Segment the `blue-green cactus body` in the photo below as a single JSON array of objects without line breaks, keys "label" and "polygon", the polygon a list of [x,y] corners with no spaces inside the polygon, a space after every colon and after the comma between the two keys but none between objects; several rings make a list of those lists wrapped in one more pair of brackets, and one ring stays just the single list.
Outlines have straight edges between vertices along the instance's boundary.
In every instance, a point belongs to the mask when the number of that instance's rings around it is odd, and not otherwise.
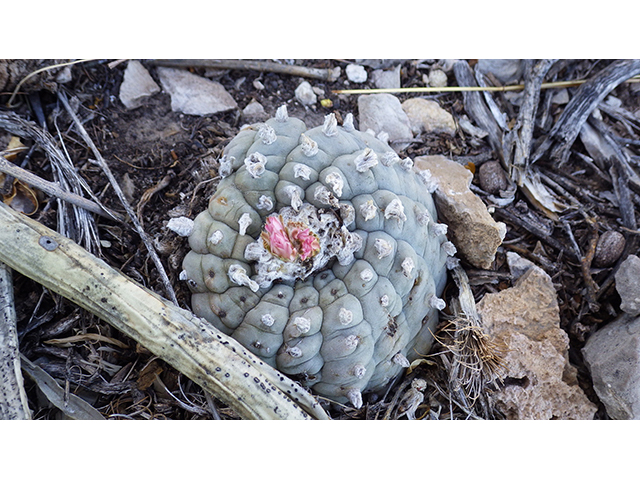
[{"label": "blue-green cactus body", "polygon": [[[413,359],[430,351],[437,315],[438,299],[445,285],[447,254],[441,246],[446,240],[441,228],[436,228],[436,210],[430,193],[407,159],[401,160],[386,143],[354,129],[350,118],[340,127],[331,114],[322,126],[308,130],[302,121],[288,117],[281,108],[275,118],[241,131],[226,147],[220,169],[223,178],[206,211],[197,216],[189,241],[191,250],[182,263],[191,289],[193,310],[271,365],[296,379],[319,395],[360,406],[362,392],[382,390]],[[267,218],[279,213],[291,238],[293,225],[306,227],[309,246],[315,238],[324,246],[308,257],[300,249],[295,260],[283,260],[266,229]]]}]

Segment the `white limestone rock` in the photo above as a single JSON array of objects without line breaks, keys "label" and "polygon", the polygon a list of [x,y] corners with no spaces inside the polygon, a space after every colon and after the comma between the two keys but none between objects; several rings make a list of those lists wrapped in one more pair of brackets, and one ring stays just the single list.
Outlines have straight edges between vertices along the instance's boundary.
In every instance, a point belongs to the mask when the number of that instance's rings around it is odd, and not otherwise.
[{"label": "white limestone rock", "polygon": [[439,106],[437,102],[420,98],[413,98],[407,100],[402,103],[402,107],[409,119],[413,133],[418,134],[422,132],[431,133],[442,133],[450,135],[455,134],[456,128],[456,123],[451,114]]},{"label": "white limestone rock", "polygon": [[391,146],[397,151],[399,151],[406,147],[413,138],[409,119],[404,111],[398,98],[390,94],[383,93],[379,94],[362,95],[358,99],[359,121],[359,127],[361,131],[372,130],[376,136],[385,131],[388,135],[388,140]]},{"label": "white limestone rock", "polygon": [[540,267],[531,267],[512,287],[497,293],[486,294],[477,306],[488,335],[506,347],[506,353],[503,359],[504,371],[501,376],[502,387],[490,394],[496,407],[508,419],[593,419],[597,407],[591,403],[577,383],[576,369],[568,361],[569,336],[560,328],[559,309],[555,291],[550,277]]},{"label": "white limestone rock", "polygon": [[625,420],[630,419],[640,419],[640,317],[630,317],[625,315],[600,329],[590,337],[582,351],[585,362],[591,374],[595,392],[604,405],[608,415],[613,419]]},{"label": "white limestone rock", "polygon": [[129,110],[137,108],[144,104],[145,100],[160,91],[160,87],[156,83],[143,65],[138,60],[130,60],[125,70],[122,83],[120,87],[119,97],[124,106]]},{"label": "white limestone rock", "polygon": [[295,98],[302,104],[306,106],[314,105],[317,101],[317,96],[312,87],[308,81],[302,81],[299,85],[295,90]]},{"label": "white limestone rock", "polygon": [[506,234],[506,225],[501,222],[496,222],[488,212],[486,206],[480,198],[469,189],[474,174],[461,165],[440,155],[415,157],[414,162],[414,169],[430,184],[426,187],[435,189],[434,195],[438,212],[448,226],[449,238],[463,257],[476,268],[490,269],[496,253]]},{"label": "white limestone rock", "polygon": [[210,80],[183,70],[163,67],[159,67],[157,71],[163,88],[171,97],[171,107],[173,111],[194,115],[207,115],[224,112],[238,108],[237,104],[233,98],[219,82]]}]

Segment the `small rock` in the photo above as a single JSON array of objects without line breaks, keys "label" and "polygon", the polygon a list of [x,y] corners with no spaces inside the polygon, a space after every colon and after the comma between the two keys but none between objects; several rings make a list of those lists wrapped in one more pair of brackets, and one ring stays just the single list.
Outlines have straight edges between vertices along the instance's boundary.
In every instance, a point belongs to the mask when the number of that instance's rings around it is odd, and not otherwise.
[{"label": "small rock", "polygon": [[634,316],[640,315],[640,282],[637,280],[640,279],[640,258],[635,255],[629,255],[621,264],[618,271],[615,275],[615,286],[622,300],[620,307],[624,312]]},{"label": "small rock", "polygon": [[355,83],[362,83],[366,81],[368,77],[366,70],[362,65],[350,64],[345,69],[348,80]]},{"label": "small rock", "polygon": [[384,70],[378,69],[373,71],[371,76],[373,82],[376,87],[381,89],[394,88],[400,88],[401,84],[400,74],[401,70],[401,66],[397,65],[394,69],[390,70]]},{"label": "small rock", "polygon": [[437,186],[434,195],[438,214],[442,216],[449,229],[450,239],[462,256],[475,267],[485,269],[491,268],[497,249],[501,245],[506,233],[506,225],[501,222],[495,222],[491,216],[482,200],[469,189],[473,174],[461,165],[440,155],[416,157],[413,161],[417,170],[428,170],[431,175],[431,179]]},{"label": "small rock", "polygon": [[428,79],[428,86],[438,88],[447,87],[448,79],[446,74],[443,70],[439,69],[433,69],[429,72]]},{"label": "small rock", "polygon": [[134,109],[140,107],[148,97],[160,92],[160,88],[152,78],[150,74],[140,62],[136,60],[129,61],[124,73],[123,80],[120,89],[119,96],[120,100],[127,109]]},{"label": "small rock", "polygon": [[607,267],[611,266],[619,259],[623,252],[626,244],[625,237],[619,232],[612,230],[603,233],[598,240],[594,254],[593,265],[596,267]]},{"label": "small rock", "polygon": [[308,81],[303,81],[295,90],[295,98],[302,104],[306,106],[314,105],[317,101],[317,96]]},{"label": "small rock", "polygon": [[560,328],[559,308],[551,277],[538,267],[533,267],[523,274],[512,287],[497,293],[486,294],[477,306],[488,335],[506,346],[506,353],[503,360],[505,370],[501,377],[504,386],[490,394],[497,408],[508,419],[592,419],[597,409],[588,399],[577,383],[577,371],[568,361],[569,336]]},{"label": "small rock", "polygon": [[591,374],[595,392],[604,405],[609,416],[614,419],[640,419],[640,317],[630,318],[626,317],[618,319],[598,330],[590,337],[582,351],[585,362]]},{"label": "small rock", "polygon": [[518,83],[522,78],[524,70],[524,64],[522,60],[514,59],[479,59],[475,67],[483,73],[491,73],[504,85],[515,83]]},{"label": "small rock", "polygon": [[440,107],[435,101],[418,98],[411,98],[402,103],[402,108],[408,116],[412,130],[415,134],[419,134],[423,131],[427,133],[443,133],[451,135],[455,134],[456,129],[456,125],[452,115],[448,112]]},{"label": "small rock", "polygon": [[255,79],[252,84],[255,89],[260,91],[265,89],[265,87],[260,80],[256,79]]},{"label": "small rock", "polygon": [[377,135],[385,131],[389,136],[389,141],[396,150],[399,151],[406,147],[413,138],[410,123],[408,118],[402,107],[398,98],[390,94],[383,93],[379,94],[361,95],[358,99],[359,121],[359,127],[361,131],[366,131],[370,129]]},{"label": "small rock", "polygon": [[260,120],[266,118],[267,116],[263,106],[258,102],[254,100],[247,105],[243,110],[242,113],[245,118],[252,120]]},{"label": "small rock", "polygon": [[183,70],[163,67],[159,67],[157,71],[164,90],[171,95],[171,107],[173,111],[194,115],[208,115],[232,110],[238,107],[234,99],[219,82],[207,79]]},{"label": "small rock", "polygon": [[499,161],[488,161],[481,165],[478,170],[478,180],[481,188],[486,192],[494,195],[507,189],[509,185],[506,174]]}]

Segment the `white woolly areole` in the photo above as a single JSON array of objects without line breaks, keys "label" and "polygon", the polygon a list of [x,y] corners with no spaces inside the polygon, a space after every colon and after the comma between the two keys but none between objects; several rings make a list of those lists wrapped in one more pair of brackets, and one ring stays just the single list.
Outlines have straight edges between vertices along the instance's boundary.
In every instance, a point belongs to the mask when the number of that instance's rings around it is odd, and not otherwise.
[{"label": "white woolly areole", "polygon": [[277,140],[277,136],[275,130],[271,126],[267,124],[260,125],[257,135],[261,139],[263,144],[268,145],[272,144]]},{"label": "white woolly areole", "polygon": [[441,223],[436,223],[432,224],[432,232],[434,236],[446,235],[448,230],[448,225]]},{"label": "white woolly areole", "polygon": [[271,198],[271,197],[265,195],[261,195],[257,204],[257,208],[263,210],[271,210],[274,208],[274,204],[272,199]]},{"label": "white woolly areole", "polygon": [[438,185],[430,170],[428,169],[422,169],[418,170],[418,174],[421,179],[426,186],[429,193],[433,193],[438,189]]},{"label": "white woolly areole", "polygon": [[292,323],[293,326],[295,326],[298,332],[298,336],[309,332],[311,327],[311,319],[301,316],[295,318]]},{"label": "white woolly areole", "polygon": [[215,245],[219,244],[222,240],[224,236],[222,231],[218,230],[216,230],[209,236],[207,240],[210,244]]},{"label": "white woolly areole", "polygon": [[446,307],[446,302],[442,299],[436,296],[437,295],[432,295],[429,300],[429,305],[433,308],[435,308],[441,311],[442,310]]},{"label": "white woolly areole", "polygon": [[406,221],[407,219],[404,210],[404,206],[400,199],[396,198],[391,201],[387,206],[384,211],[384,215],[386,219],[392,218],[396,218],[401,221]]},{"label": "white woolly areole", "polygon": [[245,235],[248,227],[249,227],[252,222],[252,220],[249,214],[250,213],[245,213],[243,214],[242,214],[238,221],[239,229],[238,231],[239,235]]},{"label": "white woolly areole", "polygon": [[325,119],[321,131],[328,137],[334,136],[338,134],[337,121],[335,116],[332,112],[331,114],[325,116]]},{"label": "white woolly areole", "polygon": [[345,117],[343,123],[343,129],[347,131],[347,132],[351,132],[355,130],[354,122],[354,118],[352,113],[348,113]]},{"label": "white woolly areole", "polygon": [[357,346],[359,342],[359,337],[355,335],[350,335],[346,337],[345,336],[344,342],[345,340],[345,346],[350,349],[355,349]]},{"label": "white woolly areole", "polygon": [[374,277],[374,272],[370,269],[366,268],[368,269],[363,269],[360,273],[360,277],[363,281],[367,282],[371,281]]},{"label": "white woolly areole", "polygon": [[397,353],[392,359],[393,362],[404,368],[406,368],[410,367],[410,363],[408,359],[401,353]]},{"label": "white woolly areole", "polygon": [[379,301],[380,301],[381,306],[385,307],[389,306],[390,302],[389,296],[386,294],[385,294],[381,296]]},{"label": "white woolly areole", "polygon": [[380,160],[383,165],[389,167],[400,161],[400,157],[394,152],[390,151],[382,155],[381,159]]},{"label": "white woolly areole", "polygon": [[331,187],[335,195],[341,197],[344,185],[344,181],[341,175],[337,172],[332,172],[327,174],[325,178],[325,182]]},{"label": "white woolly areole", "polygon": [[182,237],[186,237],[190,236],[193,231],[194,227],[194,221],[186,217],[182,216],[183,217],[172,218],[167,222],[167,227],[178,235]]},{"label": "white woolly areole", "polygon": [[296,346],[292,347],[288,347],[288,345],[285,349],[285,352],[292,357],[297,358],[301,356],[302,356],[303,352],[302,351],[299,347]]},{"label": "white woolly areole", "polygon": [[218,172],[222,178],[228,177],[231,174],[233,169],[232,165],[232,161],[236,159],[232,156],[228,157],[225,154],[219,161],[219,165]]},{"label": "white woolly areole", "polygon": [[228,274],[231,281],[241,286],[246,286],[250,288],[253,292],[257,292],[260,286],[254,281],[249,278],[245,269],[241,266],[237,264],[234,264],[229,267]]},{"label": "white woolly areole", "polygon": [[265,167],[267,163],[267,158],[262,154],[258,152],[254,152],[245,158],[244,163],[247,171],[253,178],[257,178],[261,176],[265,171]]},{"label": "white woolly areole", "polygon": [[378,254],[378,259],[381,259],[389,255],[393,252],[393,247],[391,243],[384,239],[379,238],[374,241],[374,246]]},{"label": "white woolly areole", "polygon": [[288,121],[289,118],[287,109],[286,105],[281,105],[276,111],[275,115],[275,119],[280,122],[284,122]]},{"label": "white woolly areole", "polygon": [[267,313],[267,314],[262,315],[261,320],[262,323],[266,326],[270,327],[274,325],[275,321],[274,317],[270,314]]},{"label": "white woolly areole", "polygon": [[444,252],[449,256],[454,256],[457,252],[457,250],[455,246],[452,242],[448,241],[444,242],[443,242],[441,246]]},{"label": "white woolly areole", "polygon": [[339,320],[342,325],[348,325],[352,322],[353,318],[353,312],[343,307],[341,307],[339,311],[338,316]]},{"label": "white woolly areole", "polygon": [[377,207],[371,199],[366,202],[361,204],[359,210],[365,221],[371,220],[371,219],[375,218],[377,211]]},{"label": "white woolly areole", "polygon": [[307,157],[312,157],[317,154],[319,150],[317,142],[311,139],[304,134],[301,134],[301,147],[303,154]]},{"label": "white woolly areole", "polygon": [[302,164],[296,164],[293,168],[294,174],[294,178],[301,178],[306,181],[310,180],[310,175],[312,171],[310,167],[306,165]]},{"label": "white woolly areole", "polygon": [[352,371],[351,371],[354,376],[358,378],[364,378],[365,375],[367,370],[365,366],[360,363],[353,365]]},{"label": "white woolly areole", "polygon": [[357,409],[361,408],[363,404],[362,395],[360,391],[354,388],[348,390],[346,396],[356,409]]},{"label": "white woolly areole", "polygon": [[403,272],[406,277],[410,277],[412,271],[415,267],[415,263],[411,257],[406,257],[403,261],[401,265]]},{"label": "white woolly areole", "polygon": [[360,155],[354,159],[354,164],[357,172],[364,173],[378,164],[378,157],[376,153],[370,148],[366,148]]}]

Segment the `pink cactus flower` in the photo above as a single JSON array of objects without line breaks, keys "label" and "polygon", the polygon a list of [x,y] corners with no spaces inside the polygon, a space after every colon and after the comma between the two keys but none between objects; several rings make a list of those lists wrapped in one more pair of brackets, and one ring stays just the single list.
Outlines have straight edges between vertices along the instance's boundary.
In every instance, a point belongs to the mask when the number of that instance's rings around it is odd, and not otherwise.
[{"label": "pink cactus flower", "polygon": [[291,240],[298,248],[301,260],[304,261],[310,257],[318,253],[320,249],[319,241],[317,237],[309,228],[305,228],[300,225],[296,224],[289,227],[289,232]]},{"label": "pink cactus flower", "polygon": [[287,261],[294,261],[298,255],[296,250],[289,238],[280,216],[271,216],[266,219],[265,230],[261,235],[263,241],[266,248],[275,256]]}]

